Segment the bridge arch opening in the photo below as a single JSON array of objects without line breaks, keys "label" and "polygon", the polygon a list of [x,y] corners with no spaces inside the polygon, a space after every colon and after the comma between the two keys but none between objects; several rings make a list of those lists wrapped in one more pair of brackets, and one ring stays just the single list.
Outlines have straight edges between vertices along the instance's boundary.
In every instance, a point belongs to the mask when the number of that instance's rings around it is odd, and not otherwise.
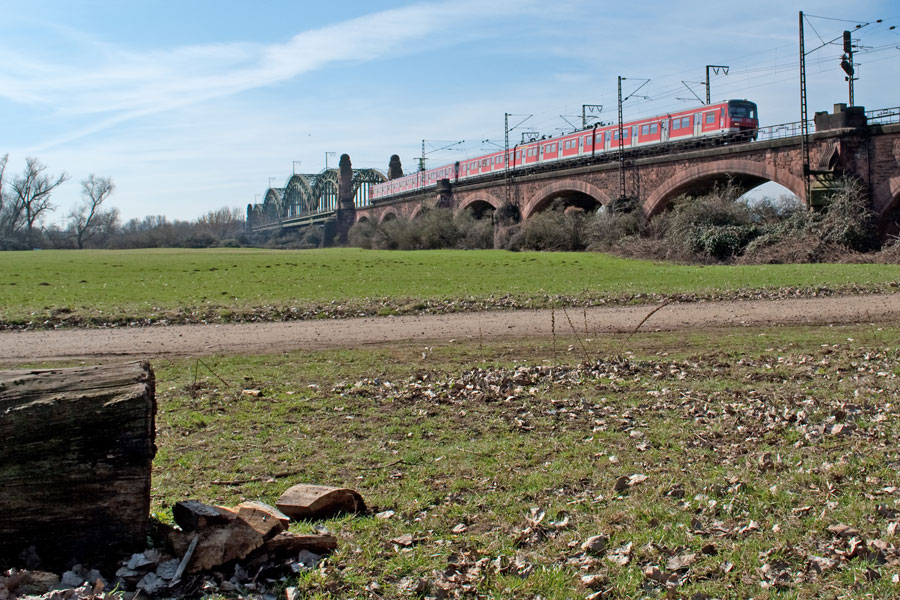
[{"label": "bridge arch opening", "polygon": [[496,208],[489,202],[482,200],[475,200],[462,208],[467,211],[477,220],[488,219],[492,219]]},{"label": "bridge arch opening", "polygon": [[592,184],[582,180],[569,179],[552,183],[538,190],[531,196],[521,214],[525,220],[535,213],[544,211],[552,207],[556,207],[587,212],[595,212],[602,206],[608,204],[611,200],[605,191]]},{"label": "bridge arch opening", "polygon": [[896,176],[886,181],[873,192],[873,207],[880,218],[880,227],[883,238],[887,238],[900,235],[900,176]]},{"label": "bridge arch opening", "polygon": [[742,191],[741,197],[760,189],[764,195],[772,195],[774,190],[785,190],[787,194],[801,201],[804,196],[804,185],[802,179],[789,172],[770,168],[763,164],[744,160],[727,160],[686,169],[680,172],[653,191],[643,205],[644,214],[649,218],[668,209],[674,200],[683,196],[699,197],[711,193],[718,187],[733,186]]},{"label": "bridge arch opening", "polygon": [[576,190],[566,190],[553,193],[537,201],[530,209],[527,213],[526,218],[538,213],[553,209],[561,209],[567,212],[595,212],[602,206],[602,202],[590,195],[584,192]]},{"label": "bridge arch opening", "polygon": [[380,218],[379,223],[383,223],[395,220],[397,219],[397,215],[394,211],[389,211],[382,215],[381,220]]}]

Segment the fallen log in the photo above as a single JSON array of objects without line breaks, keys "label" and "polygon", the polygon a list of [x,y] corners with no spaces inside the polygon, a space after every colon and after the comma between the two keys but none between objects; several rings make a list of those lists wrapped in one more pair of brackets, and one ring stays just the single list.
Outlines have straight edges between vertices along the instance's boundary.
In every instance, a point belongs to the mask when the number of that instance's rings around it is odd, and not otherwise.
[{"label": "fallen log", "polygon": [[155,451],[155,396],[153,372],[146,361],[78,368],[0,371],[0,564],[15,566],[23,562],[21,556],[39,557],[42,568],[64,568],[75,562],[99,565],[144,547],[149,517],[151,466]]}]

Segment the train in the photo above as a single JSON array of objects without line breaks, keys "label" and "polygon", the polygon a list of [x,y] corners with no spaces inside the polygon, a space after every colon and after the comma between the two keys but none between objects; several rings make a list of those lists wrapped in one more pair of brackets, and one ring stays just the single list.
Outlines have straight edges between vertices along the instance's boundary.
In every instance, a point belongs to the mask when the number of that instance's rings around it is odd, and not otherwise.
[{"label": "train", "polygon": [[[509,169],[517,171],[547,164],[595,156],[626,149],[695,140],[755,139],[759,124],[757,105],[749,100],[728,100],[723,102],[623,123],[621,140],[619,124],[604,124],[562,135],[524,142],[508,150]],[[369,191],[370,201],[376,202],[409,192],[436,186],[439,181],[445,179],[457,182],[506,170],[505,149],[492,153],[463,160],[447,165],[418,172],[371,186]]]}]

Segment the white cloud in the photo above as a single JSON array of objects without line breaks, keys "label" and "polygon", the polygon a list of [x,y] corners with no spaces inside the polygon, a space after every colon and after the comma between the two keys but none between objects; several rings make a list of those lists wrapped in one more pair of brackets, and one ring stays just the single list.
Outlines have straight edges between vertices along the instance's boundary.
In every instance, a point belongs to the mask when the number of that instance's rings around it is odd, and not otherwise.
[{"label": "white cloud", "polygon": [[494,15],[507,15],[530,5],[503,0],[486,3],[474,1],[414,5],[364,16],[321,28],[299,33],[286,42],[267,45],[248,43],[190,46],[140,54],[115,48],[103,43],[82,41],[84,46],[97,50],[89,64],[62,64],[42,63],[10,50],[0,51],[0,96],[19,103],[40,103],[48,105],[56,118],[90,117],[97,120],[33,147],[30,151],[42,151],[109,128],[131,119],[196,104],[279,83],[342,61],[367,61],[418,49],[407,45],[458,24],[475,21]]}]

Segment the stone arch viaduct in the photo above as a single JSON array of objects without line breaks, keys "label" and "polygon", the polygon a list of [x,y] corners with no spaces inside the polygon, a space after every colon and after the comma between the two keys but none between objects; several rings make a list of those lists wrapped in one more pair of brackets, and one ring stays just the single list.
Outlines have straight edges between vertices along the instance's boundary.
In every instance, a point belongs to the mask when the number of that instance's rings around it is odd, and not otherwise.
[{"label": "stone arch viaduct", "polygon": [[509,203],[516,205],[524,220],[558,202],[586,210],[608,205],[619,197],[623,178],[627,196],[637,199],[648,219],[665,210],[681,195],[700,195],[727,181],[748,190],[770,180],[784,186],[806,204],[817,204],[817,190],[839,175],[849,175],[858,179],[869,193],[873,208],[880,217],[882,233],[897,234],[900,229],[900,109],[866,112],[860,107],[846,108],[837,104],[834,113],[818,113],[809,142],[812,193],[808,199],[804,175],[801,140],[798,123],[781,127],[787,133],[779,137],[760,130],[760,141],[716,145],[711,147],[655,148],[652,152],[626,154],[623,169],[616,154],[581,161],[547,165],[527,172],[501,173],[474,181],[440,181],[438,186],[375,203],[346,202],[334,213],[344,228],[363,220],[378,222],[394,218],[415,219],[427,207],[444,206],[456,211],[471,210],[478,216]]}]

